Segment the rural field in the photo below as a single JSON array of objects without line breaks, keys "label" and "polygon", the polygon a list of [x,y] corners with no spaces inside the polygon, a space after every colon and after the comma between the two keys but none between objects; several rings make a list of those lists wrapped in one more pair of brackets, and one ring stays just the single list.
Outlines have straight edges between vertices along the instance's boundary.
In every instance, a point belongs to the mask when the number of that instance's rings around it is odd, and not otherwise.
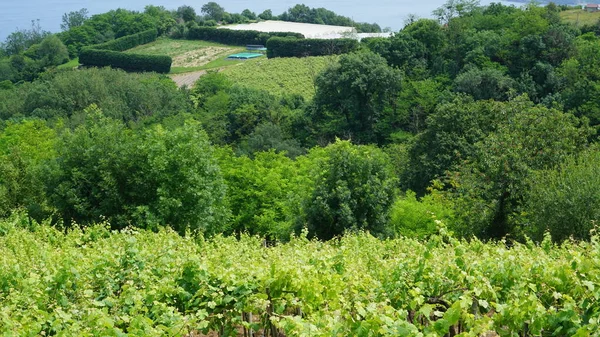
[{"label": "rural field", "polygon": [[154,42],[136,47],[127,51],[129,53],[156,55],[166,55],[171,56],[173,60],[171,72],[173,74],[191,72],[222,67],[236,64],[240,61],[226,59],[228,55],[245,50],[244,47],[229,46],[210,42],[194,40],[178,40],[165,38],[161,38]]},{"label": "rural field", "polygon": [[314,80],[319,73],[329,65],[336,63],[338,56],[322,56],[318,57],[292,58],[272,58],[274,59],[260,58],[246,61],[235,66],[226,68],[221,71],[237,84],[265,90],[275,95],[292,94],[296,94],[301,95],[307,99],[311,99],[315,93]]},{"label": "rural field", "polygon": [[503,242],[486,244],[476,240],[469,242],[451,238],[443,228],[426,242],[409,239],[380,240],[366,234],[354,234],[329,242],[311,241],[302,236],[272,247],[265,247],[261,238],[244,236],[239,239],[219,236],[206,240],[201,237],[181,236],[167,229],[157,233],[141,230],[108,231],[102,224],[66,233],[44,225],[25,229],[16,222],[1,222],[0,227],[0,332],[3,336],[57,335],[62,336],[154,336],[236,336],[252,330],[266,336],[445,336],[509,336],[526,335],[590,336],[599,333],[600,308],[596,304],[600,294],[600,244],[596,236],[590,243],[566,243],[558,247],[546,239],[541,245],[529,243],[506,247]]},{"label": "rural field", "polygon": [[572,10],[561,11],[560,15],[563,21],[565,22],[574,24],[580,27],[584,25],[592,25],[597,23],[600,18],[600,12],[587,12],[581,9],[570,9]]}]

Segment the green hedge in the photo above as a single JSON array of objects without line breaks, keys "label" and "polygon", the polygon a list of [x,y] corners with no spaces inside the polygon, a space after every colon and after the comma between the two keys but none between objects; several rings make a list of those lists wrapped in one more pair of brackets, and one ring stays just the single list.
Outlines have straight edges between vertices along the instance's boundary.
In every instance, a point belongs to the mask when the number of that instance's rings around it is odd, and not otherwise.
[{"label": "green hedge", "polygon": [[359,44],[357,40],[351,39],[299,39],[291,37],[271,37],[266,44],[268,58],[281,57],[295,57],[318,56],[341,54],[347,53],[355,51],[359,48]]},{"label": "green hedge", "polygon": [[107,42],[100,44],[90,46],[89,48],[94,49],[101,50],[124,51],[135,47],[141,45],[146,44],[152,42],[156,40],[158,36],[157,29],[152,29],[135,34],[126,36]]},{"label": "green hedge", "polygon": [[109,66],[123,69],[129,71],[152,71],[160,73],[166,73],[170,72],[171,65],[172,61],[171,57],[162,55],[152,55],[130,54],[116,51],[106,50],[101,50],[86,48],[81,51],[79,59],[80,63],[89,66],[96,66],[100,67]]},{"label": "green hedge", "polygon": [[187,35],[187,39],[194,40],[202,40],[234,45],[243,45],[256,44],[265,45],[270,38],[275,37],[293,37],[299,39],[304,39],[303,35],[299,33],[285,32],[272,32],[268,33],[250,30],[241,30],[219,29],[211,27],[191,27]]},{"label": "green hedge", "polygon": [[152,71],[162,73],[166,73],[170,72],[172,61],[170,56],[156,55],[128,54],[121,52],[140,45],[152,42],[157,39],[157,30],[153,29],[116,39],[105,43],[95,45],[82,49],[79,56],[79,62],[86,66],[97,66],[101,67],[108,66],[119,68],[129,71]]}]

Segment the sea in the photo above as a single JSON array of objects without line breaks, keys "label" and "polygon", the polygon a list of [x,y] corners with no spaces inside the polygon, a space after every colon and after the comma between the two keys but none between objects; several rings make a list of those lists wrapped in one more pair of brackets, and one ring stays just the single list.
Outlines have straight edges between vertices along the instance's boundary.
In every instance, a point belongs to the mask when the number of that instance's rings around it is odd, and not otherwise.
[{"label": "sea", "polygon": [[[249,9],[258,14],[267,9],[271,9],[274,15],[278,15],[297,4],[302,3],[310,7],[322,7],[351,18],[355,21],[362,22],[377,23],[383,28],[389,27],[394,31],[400,30],[404,25],[408,17],[412,15],[421,18],[432,17],[432,11],[444,4],[448,0],[417,1],[413,0],[373,0],[369,1],[359,0],[266,0],[258,1],[236,0],[216,0],[227,12],[236,13]],[[162,6],[168,9],[175,9],[183,5],[193,6],[200,15],[200,9],[205,2],[174,0],[20,0],[0,0],[0,41],[4,41],[9,34],[19,29],[30,29],[32,20],[38,20],[42,29],[51,32],[59,32],[63,14],[86,8],[90,15],[103,13],[113,9],[122,8],[131,10],[142,11],[147,4]],[[483,0],[480,4],[485,5],[491,2],[499,2],[520,7],[523,3]]]}]

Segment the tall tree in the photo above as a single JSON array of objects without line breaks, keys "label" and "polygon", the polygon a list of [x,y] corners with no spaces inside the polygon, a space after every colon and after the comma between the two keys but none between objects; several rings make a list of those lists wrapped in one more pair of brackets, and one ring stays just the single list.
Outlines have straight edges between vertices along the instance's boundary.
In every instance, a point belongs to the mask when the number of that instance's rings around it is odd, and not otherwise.
[{"label": "tall tree", "polygon": [[379,131],[379,123],[386,119],[387,115],[393,116],[396,112],[394,108],[394,103],[400,91],[402,76],[399,70],[389,67],[385,59],[371,52],[362,52],[340,56],[339,62],[331,66],[318,76],[315,82],[317,89],[314,101],[315,105],[314,119],[320,129],[320,135],[332,140],[336,137],[351,139],[358,143],[383,143],[388,136]]},{"label": "tall tree", "polygon": [[64,31],[70,30],[72,28],[82,26],[87,19],[89,18],[88,14],[88,10],[85,8],[83,8],[78,11],[74,11],[67,13],[63,14],[62,18],[61,29]]},{"label": "tall tree", "polygon": [[214,20],[218,22],[222,20],[226,12],[225,12],[224,8],[219,5],[215,2],[209,2],[202,6],[201,11],[204,14],[210,19]]}]

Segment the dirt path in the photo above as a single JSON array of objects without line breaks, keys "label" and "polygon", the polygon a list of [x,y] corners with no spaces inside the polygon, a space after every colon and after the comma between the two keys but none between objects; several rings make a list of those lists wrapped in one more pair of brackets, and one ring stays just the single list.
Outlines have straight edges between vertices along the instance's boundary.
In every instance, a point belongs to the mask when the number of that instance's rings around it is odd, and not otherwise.
[{"label": "dirt path", "polygon": [[172,75],[170,75],[171,79],[177,84],[178,87],[188,86],[186,87],[191,88],[196,81],[203,75],[207,73],[206,69],[201,71]]}]

